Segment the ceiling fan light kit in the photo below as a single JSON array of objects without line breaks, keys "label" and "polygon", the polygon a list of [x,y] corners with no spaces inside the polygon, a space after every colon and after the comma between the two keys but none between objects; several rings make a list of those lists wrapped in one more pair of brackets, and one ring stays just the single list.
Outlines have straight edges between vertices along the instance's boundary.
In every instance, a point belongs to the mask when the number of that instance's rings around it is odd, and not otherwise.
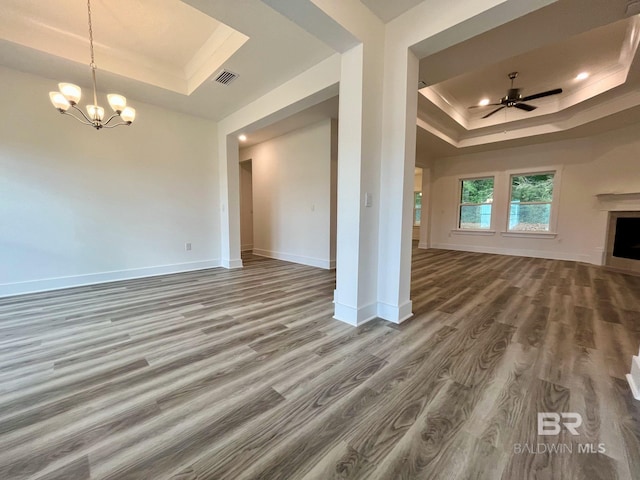
[{"label": "ceiling fan light kit", "polygon": [[534,110],[538,107],[524,103],[526,102],[553,95],[561,94],[563,90],[560,88],[538,93],[524,97],[521,94],[522,89],[513,87],[514,80],[518,77],[518,72],[512,72],[507,75],[511,82],[511,87],[509,88],[506,96],[502,97],[498,103],[492,103],[480,102],[480,104],[468,107],[469,109],[476,108],[480,108],[486,106],[498,106],[498,108],[483,116],[482,119],[485,119],[506,108],[517,108],[529,112]]},{"label": "ceiling fan light kit", "polygon": [[[90,49],[93,92],[93,104],[86,106],[86,114],[77,105],[82,96],[81,87],[70,83],[58,83],[59,91],[49,93],[50,100],[55,108],[61,113],[71,116],[83,124],[91,126],[98,130],[105,128],[112,128],[124,125],[128,126],[134,121],[136,113],[134,109],[127,106],[126,98],[122,95],[112,94],[107,95],[108,103],[114,112],[105,122],[105,109],[97,104],[96,71],[97,67],[95,63],[90,0],[87,2]],[[121,119],[119,123],[110,123],[117,118]]]}]

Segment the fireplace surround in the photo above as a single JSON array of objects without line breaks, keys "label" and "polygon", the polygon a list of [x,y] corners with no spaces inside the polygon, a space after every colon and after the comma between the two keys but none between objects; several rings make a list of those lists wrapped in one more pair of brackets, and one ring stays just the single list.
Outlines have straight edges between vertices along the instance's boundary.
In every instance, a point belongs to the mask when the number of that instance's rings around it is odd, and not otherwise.
[{"label": "fireplace surround", "polygon": [[640,211],[609,211],[609,223],[606,246],[605,259],[605,265],[616,270],[633,274],[640,275]]}]

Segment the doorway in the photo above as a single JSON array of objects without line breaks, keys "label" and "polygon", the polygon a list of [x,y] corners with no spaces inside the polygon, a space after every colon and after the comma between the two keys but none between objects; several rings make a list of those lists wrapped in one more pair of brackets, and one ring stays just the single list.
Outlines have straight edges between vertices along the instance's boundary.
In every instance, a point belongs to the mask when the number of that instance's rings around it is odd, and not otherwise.
[{"label": "doorway", "polygon": [[252,167],[252,160],[251,159],[240,162],[240,223],[241,253],[249,253],[253,251],[253,190]]}]

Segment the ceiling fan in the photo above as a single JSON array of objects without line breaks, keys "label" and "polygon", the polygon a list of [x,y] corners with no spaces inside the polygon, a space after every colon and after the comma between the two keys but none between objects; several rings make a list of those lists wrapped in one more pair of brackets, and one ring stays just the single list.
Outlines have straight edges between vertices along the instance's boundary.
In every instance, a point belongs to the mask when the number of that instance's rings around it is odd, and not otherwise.
[{"label": "ceiling fan", "polygon": [[514,107],[529,112],[534,110],[538,107],[523,102],[525,102],[553,95],[559,94],[564,91],[560,88],[538,93],[524,97],[520,93],[522,89],[513,87],[514,80],[518,77],[518,72],[512,72],[507,75],[511,81],[511,86],[506,96],[500,99],[499,103],[492,103],[484,105],[476,105],[468,107],[470,109],[488,106],[500,106],[481,118],[486,119],[501,110],[501,109]]}]

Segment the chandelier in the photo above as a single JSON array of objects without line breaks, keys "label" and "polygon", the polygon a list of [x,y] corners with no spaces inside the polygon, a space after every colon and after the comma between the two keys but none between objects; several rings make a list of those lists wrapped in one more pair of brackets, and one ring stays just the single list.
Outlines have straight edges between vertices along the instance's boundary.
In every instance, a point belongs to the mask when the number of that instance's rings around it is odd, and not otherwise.
[{"label": "chandelier", "polygon": [[[123,125],[129,125],[135,120],[135,109],[126,106],[126,99],[123,95],[113,94],[107,94],[108,102],[114,112],[105,122],[104,108],[100,107],[97,102],[96,75],[96,66],[94,56],[93,33],[92,28],[90,0],[87,2],[88,16],[88,28],[89,32],[92,80],[93,88],[93,104],[86,106],[87,115],[77,105],[81,97],[81,89],[76,85],[69,83],[58,83],[59,91],[49,93],[50,100],[56,109],[61,113],[71,116],[83,124],[91,126],[98,130],[105,128],[112,128]],[[120,119],[119,123],[111,123],[116,117]],[[82,116],[74,115],[74,111]]]}]

